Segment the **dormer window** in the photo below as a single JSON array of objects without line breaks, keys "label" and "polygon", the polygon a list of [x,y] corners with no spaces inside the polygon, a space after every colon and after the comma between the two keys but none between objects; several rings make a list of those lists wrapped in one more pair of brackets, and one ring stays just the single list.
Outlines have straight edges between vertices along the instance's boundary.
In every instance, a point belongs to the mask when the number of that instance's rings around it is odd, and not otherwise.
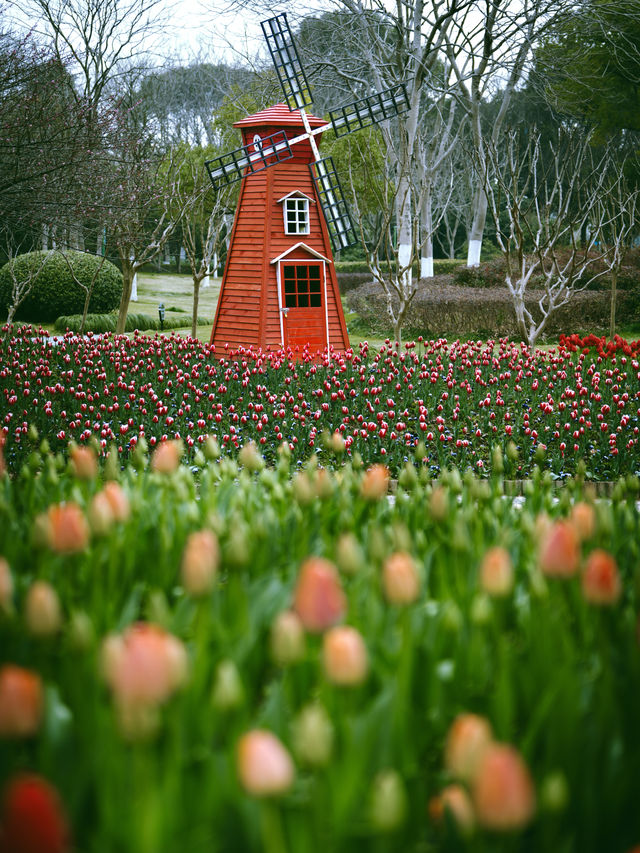
[{"label": "dormer window", "polygon": [[284,229],[285,234],[298,235],[305,235],[310,233],[310,226],[309,205],[312,199],[300,192],[295,192],[289,194],[278,201],[283,204]]}]

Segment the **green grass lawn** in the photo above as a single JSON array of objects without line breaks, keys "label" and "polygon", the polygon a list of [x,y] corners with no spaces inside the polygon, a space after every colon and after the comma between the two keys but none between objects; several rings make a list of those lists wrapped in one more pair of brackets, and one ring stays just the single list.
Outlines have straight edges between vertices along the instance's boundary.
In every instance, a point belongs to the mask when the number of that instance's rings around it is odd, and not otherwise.
[{"label": "green grass lawn", "polygon": [[[193,301],[193,280],[191,275],[143,272],[138,274],[138,300],[129,304],[129,313],[143,313],[158,317],[158,305],[163,302],[167,315],[185,313],[185,325],[172,331],[178,334],[191,334],[191,320]],[[220,279],[212,277],[210,286],[204,289],[201,285],[198,312],[199,317],[206,318],[209,322],[205,325],[198,326],[197,335],[199,340],[207,343],[210,339],[213,322],[220,289]]]}]

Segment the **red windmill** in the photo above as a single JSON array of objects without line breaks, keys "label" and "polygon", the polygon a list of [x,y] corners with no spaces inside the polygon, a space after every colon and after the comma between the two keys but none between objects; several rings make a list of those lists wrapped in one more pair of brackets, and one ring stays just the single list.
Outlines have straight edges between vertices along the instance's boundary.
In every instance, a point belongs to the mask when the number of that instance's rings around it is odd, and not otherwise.
[{"label": "red windmill", "polygon": [[394,116],[409,106],[405,88],[401,85],[365,98],[330,113],[328,122],[304,111],[311,103],[309,88],[286,19],[286,13],[261,23],[287,101],[236,122],[242,133],[242,148],[206,163],[215,189],[242,178],[242,182],[211,339],[216,348],[254,345],[263,349],[307,347],[311,353],[331,347],[341,350],[349,346],[331,248],[340,250],[358,242],[331,157],[321,159],[317,148],[323,131],[332,128],[338,137]]}]

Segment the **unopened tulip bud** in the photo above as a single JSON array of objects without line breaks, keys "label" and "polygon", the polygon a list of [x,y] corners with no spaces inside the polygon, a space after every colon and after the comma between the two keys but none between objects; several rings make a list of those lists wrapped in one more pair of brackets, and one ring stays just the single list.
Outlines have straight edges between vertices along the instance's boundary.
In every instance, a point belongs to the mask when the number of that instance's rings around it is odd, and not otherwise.
[{"label": "unopened tulip bud", "polygon": [[206,529],[189,534],[182,557],[181,570],[182,582],[187,593],[193,596],[205,595],[210,592],[214,585],[220,558],[220,551],[217,538],[211,530]]},{"label": "unopened tulip bud", "polygon": [[303,658],[305,653],[305,634],[303,624],[295,611],[287,610],[279,613],[274,620],[271,630],[270,647],[272,658],[279,666],[286,666],[297,662]]},{"label": "unopened tulip bud", "polygon": [[336,455],[340,455],[344,453],[345,447],[345,440],[343,436],[340,432],[336,431],[330,436],[330,445],[331,449]]},{"label": "unopened tulip bud", "polygon": [[392,832],[402,825],[405,820],[407,812],[407,795],[403,780],[395,770],[384,770],[377,774],[374,780],[371,793],[370,810],[371,823],[378,832]]},{"label": "unopened tulip bud", "polygon": [[484,828],[495,831],[512,831],[524,828],[533,818],[536,808],[535,790],[529,771],[521,756],[511,745],[492,743],[485,750],[478,764],[472,782],[472,797],[478,822]]},{"label": "unopened tulip bud", "polygon": [[219,445],[216,439],[212,436],[208,436],[203,445],[203,452],[207,460],[212,461],[218,460],[221,454]]},{"label": "unopened tulip bud", "polygon": [[325,500],[333,494],[334,484],[330,473],[325,468],[320,468],[317,472],[313,483],[316,496],[322,500]]},{"label": "unopened tulip bud", "polygon": [[332,755],[334,739],[334,729],[330,719],[324,708],[317,704],[311,704],[304,707],[294,721],[292,731],[294,751],[298,759],[304,764],[315,767],[326,766]]},{"label": "unopened tulip bud", "polygon": [[448,490],[442,486],[436,486],[431,493],[429,501],[429,511],[432,518],[436,521],[441,522],[447,517],[449,510],[449,505]]},{"label": "unopened tulip bud", "polygon": [[578,569],[580,553],[578,536],[575,528],[570,522],[559,520],[551,525],[542,539],[539,554],[539,564],[543,573],[549,576],[565,578],[574,575]]},{"label": "unopened tulip bud", "polygon": [[292,488],[294,496],[297,502],[304,506],[309,504],[315,499],[315,490],[307,472],[305,471],[298,471],[292,479]]},{"label": "unopened tulip bud", "polygon": [[540,801],[541,807],[547,811],[554,813],[558,813],[564,811],[569,801],[569,787],[566,777],[562,771],[555,771],[546,776],[542,783],[540,791]]},{"label": "unopened tulip bud", "polygon": [[457,603],[452,600],[448,600],[442,603],[442,610],[441,623],[443,628],[456,634],[462,627],[464,623],[463,615]]},{"label": "unopened tulip bud", "polygon": [[589,555],[582,574],[582,588],[585,599],[595,605],[612,605],[618,601],[622,593],[622,587],[618,567],[613,556],[601,549],[596,549]]},{"label": "unopened tulip bud", "polygon": [[340,535],[336,545],[336,562],[341,572],[348,575],[354,575],[361,569],[364,564],[364,552],[356,536],[352,533],[347,532]]},{"label": "unopened tulip bud", "polygon": [[103,493],[108,501],[112,511],[114,519],[118,522],[123,522],[127,521],[130,515],[130,504],[128,496],[120,484],[114,481],[110,481],[104,486]]},{"label": "unopened tulip bud", "polygon": [[417,600],[420,592],[420,580],[415,562],[410,554],[400,551],[389,556],[385,561],[383,567],[383,585],[386,598],[390,603],[402,605],[410,604]]},{"label": "unopened tulip bud", "polygon": [[269,731],[256,729],[249,732],[239,740],[237,754],[239,779],[247,793],[259,797],[277,796],[286,792],[293,785],[295,770],[291,757],[279,739]]},{"label": "unopened tulip bud", "polygon": [[445,767],[452,776],[462,781],[468,782],[474,775],[481,758],[488,746],[492,741],[492,731],[489,722],[484,717],[471,713],[462,713],[454,721],[448,733],[445,748]]},{"label": "unopened tulip bud", "polygon": [[43,713],[44,695],[40,676],[34,672],[11,664],[5,664],[0,669],[0,737],[7,738],[19,738],[32,736],[40,729]]},{"label": "unopened tulip bud", "polygon": [[183,451],[183,446],[181,441],[175,440],[168,440],[160,443],[155,450],[151,462],[151,466],[152,470],[163,474],[170,474],[174,472],[178,469]]},{"label": "unopened tulip bud", "polygon": [[496,546],[487,550],[484,555],[480,567],[480,584],[483,590],[490,595],[496,597],[506,596],[511,592],[514,582],[514,572],[509,552],[501,546]]},{"label": "unopened tulip bud", "polygon": [[471,800],[466,788],[458,784],[453,784],[444,788],[437,797],[433,798],[429,804],[429,813],[432,820],[439,825],[445,821],[448,814],[461,834],[466,837],[471,834],[475,825],[475,817]]},{"label": "unopened tulip bud", "polygon": [[72,647],[78,651],[85,651],[89,649],[93,646],[94,638],[94,632],[93,625],[89,616],[85,611],[77,611],[72,614],[69,623],[69,639]]},{"label": "unopened tulip bud", "polygon": [[84,550],[89,541],[89,526],[86,519],[79,506],[72,502],[49,506],[46,517],[47,521],[46,531],[47,541],[50,548],[58,553],[65,554],[75,553]]},{"label": "unopened tulip bud", "polygon": [[96,456],[93,450],[89,447],[76,445],[71,450],[70,455],[73,471],[78,479],[90,480],[96,478],[98,471],[98,465]]},{"label": "unopened tulip bud", "polygon": [[493,615],[493,609],[490,597],[485,593],[480,593],[474,597],[471,604],[470,615],[471,620],[475,625],[482,626],[487,625],[490,621]]},{"label": "unopened tulip bud", "polygon": [[34,635],[42,637],[50,636],[58,632],[62,625],[62,615],[58,595],[52,586],[46,581],[40,580],[34,582],[28,590],[25,602],[25,619],[28,631]]},{"label": "unopened tulip bud", "polygon": [[13,595],[14,585],[9,563],[4,557],[0,556],[0,612],[7,614],[13,612]]},{"label": "unopened tulip bud", "polygon": [[354,628],[350,626],[337,626],[324,633],[322,655],[325,674],[331,683],[341,686],[356,686],[360,684],[366,679],[369,667],[367,650],[361,634]]},{"label": "unopened tulip bud", "polygon": [[232,710],[238,707],[242,704],[244,696],[244,691],[238,670],[236,664],[230,660],[224,660],[217,666],[212,693],[212,702],[215,708],[222,711],[227,711]]},{"label": "unopened tulip bud", "polygon": [[346,612],[346,598],[342,589],[337,571],[333,564],[321,557],[309,557],[301,567],[294,594],[294,608],[306,630],[315,633],[320,633],[341,620]]},{"label": "unopened tulip bud", "polygon": [[238,455],[239,463],[250,472],[256,472],[260,470],[264,467],[264,461],[257,448],[254,442],[250,441],[242,447]]},{"label": "unopened tulip bud", "polygon": [[103,491],[96,493],[92,498],[88,510],[88,517],[90,526],[93,533],[98,536],[106,536],[110,531],[114,522],[114,517],[110,502]]},{"label": "unopened tulip bud", "polygon": [[593,505],[585,502],[579,502],[574,505],[571,512],[570,520],[575,528],[581,542],[589,541],[594,535],[596,528],[596,514]]},{"label": "unopened tulip bud", "polygon": [[387,495],[389,486],[389,481],[390,477],[388,468],[380,464],[376,464],[369,468],[364,474],[361,485],[361,493],[364,499],[372,501],[379,500]]}]

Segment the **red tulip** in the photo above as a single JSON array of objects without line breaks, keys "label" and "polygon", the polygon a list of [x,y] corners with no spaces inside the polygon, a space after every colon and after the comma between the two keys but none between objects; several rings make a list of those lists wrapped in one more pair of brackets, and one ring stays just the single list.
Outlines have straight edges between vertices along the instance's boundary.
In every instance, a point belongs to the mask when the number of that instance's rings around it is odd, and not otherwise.
[{"label": "red tulip", "polygon": [[0,828],[0,849],[9,853],[63,853],[70,850],[70,836],[61,801],[56,791],[47,781],[36,775],[23,775],[13,779],[5,790]]}]

